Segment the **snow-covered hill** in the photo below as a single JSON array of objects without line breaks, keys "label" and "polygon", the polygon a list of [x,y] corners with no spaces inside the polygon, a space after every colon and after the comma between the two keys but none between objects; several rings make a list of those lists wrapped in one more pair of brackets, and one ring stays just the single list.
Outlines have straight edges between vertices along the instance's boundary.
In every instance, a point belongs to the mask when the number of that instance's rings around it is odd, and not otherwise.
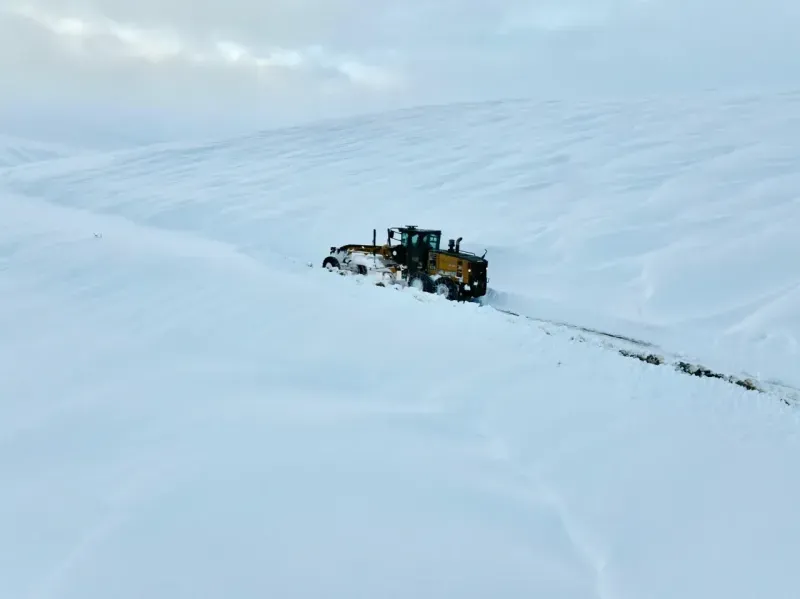
[{"label": "snow-covered hill", "polygon": [[800,338],[800,268],[794,258],[800,251],[795,231],[799,228],[800,95],[723,97],[711,95],[678,100],[595,105],[504,103],[435,107],[274,132],[204,146],[149,148],[78,164],[68,160],[7,173],[6,188],[22,194],[45,195],[61,205],[125,217],[140,225],[194,232],[229,244],[256,258],[268,250],[288,258],[318,263],[329,245],[371,239],[371,229],[411,223],[442,228],[449,237],[465,236],[464,247],[489,252],[494,303],[529,314],[564,319],[649,339],[726,369],[800,385],[798,342]]},{"label": "snow-covered hill", "polygon": [[[800,553],[800,448],[796,408],[772,395],[630,359],[562,329],[511,316],[494,308],[638,337],[724,372],[796,385],[800,331],[798,245],[800,95],[585,105],[514,102],[426,108],[270,132],[202,145],[165,146],[41,161],[0,169],[0,481],[0,596],[49,598],[410,596],[440,597],[790,598],[800,583],[795,564]],[[305,266],[320,263],[330,245],[371,239],[372,229],[412,223],[440,227],[470,250],[488,250],[492,291],[486,305],[454,304],[404,290],[383,289]]]}]

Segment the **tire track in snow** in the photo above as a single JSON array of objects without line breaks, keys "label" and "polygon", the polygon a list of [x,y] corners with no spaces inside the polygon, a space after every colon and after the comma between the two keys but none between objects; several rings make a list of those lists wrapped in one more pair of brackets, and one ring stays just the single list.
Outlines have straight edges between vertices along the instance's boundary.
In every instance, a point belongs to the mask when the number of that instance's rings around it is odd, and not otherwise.
[{"label": "tire track in snow", "polygon": [[[536,514],[536,506],[544,506],[557,522],[565,539],[571,548],[575,559],[592,578],[592,587],[597,599],[613,599],[618,596],[613,580],[614,576],[600,542],[593,540],[590,531],[581,524],[556,486],[547,481],[542,471],[547,460],[542,457],[537,461],[538,466],[526,467],[521,453],[508,441],[507,437],[488,425],[488,417],[484,412],[487,405],[480,399],[465,401],[455,399],[445,403],[445,410],[463,422],[464,432],[472,441],[475,452],[470,453],[471,458],[485,459],[501,468],[503,479],[510,478],[510,487],[503,485],[503,492],[513,497],[514,501],[525,505],[532,516],[540,520],[544,513]],[[473,371],[464,383],[455,386],[451,383],[428,389],[426,395],[437,407],[442,406],[442,397],[460,398],[467,397],[470,390],[479,387],[476,382],[494,370],[488,368],[486,372]],[[603,443],[606,438],[617,431],[615,428],[577,439],[565,439],[552,453],[556,456],[583,450],[590,451],[592,446]],[[620,426],[626,429],[627,420]]]},{"label": "tire track in snow", "polygon": [[551,328],[571,333],[579,333],[571,339],[578,342],[585,342],[591,339],[595,345],[614,351],[624,357],[639,360],[654,366],[671,365],[678,372],[693,376],[718,379],[751,391],[774,396],[787,406],[800,405],[800,390],[779,381],[761,381],[751,376],[740,376],[716,372],[698,363],[687,361],[678,354],[665,351],[653,343],[615,333],[608,332],[563,321],[550,320],[495,306],[490,302],[482,304],[504,314],[537,324],[541,330],[550,335]]},{"label": "tire track in snow", "polygon": [[26,595],[27,599],[57,599],[62,596],[70,586],[70,577],[73,573],[101,550],[104,543],[110,539],[125,523],[131,520],[136,513],[136,508],[152,491],[162,488],[160,484],[168,480],[167,476],[171,470],[171,463],[163,463],[163,458],[159,457],[140,463],[133,473],[121,476],[118,484],[112,488],[108,496],[110,506],[105,514],[101,515],[80,535],[63,555]]}]

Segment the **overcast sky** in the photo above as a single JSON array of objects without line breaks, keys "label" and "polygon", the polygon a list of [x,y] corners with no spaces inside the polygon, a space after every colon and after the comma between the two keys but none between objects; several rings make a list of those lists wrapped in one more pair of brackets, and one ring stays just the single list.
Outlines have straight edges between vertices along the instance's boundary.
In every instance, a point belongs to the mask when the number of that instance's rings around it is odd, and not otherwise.
[{"label": "overcast sky", "polygon": [[800,79],[800,2],[791,0],[363,0],[0,0],[0,79],[3,83],[0,114],[57,116],[84,107],[85,118],[116,114],[135,120],[140,115],[180,114],[186,123],[195,117],[247,126],[418,103],[528,95],[557,98],[565,94],[678,92],[722,86],[796,85]]}]

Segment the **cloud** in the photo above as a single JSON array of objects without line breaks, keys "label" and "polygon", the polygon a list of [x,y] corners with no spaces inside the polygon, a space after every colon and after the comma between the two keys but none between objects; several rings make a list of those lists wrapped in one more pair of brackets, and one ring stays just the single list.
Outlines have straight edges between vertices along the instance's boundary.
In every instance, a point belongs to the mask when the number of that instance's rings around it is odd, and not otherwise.
[{"label": "cloud", "polygon": [[589,3],[585,3],[566,0],[559,2],[539,2],[528,4],[513,8],[505,14],[500,31],[506,33],[523,30],[531,31],[552,32],[581,31],[597,29],[611,25],[614,14],[614,6],[599,0]]},{"label": "cloud", "polygon": [[30,5],[23,5],[10,10],[10,14],[23,19],[52,35],[56,44],[72,58],[89,67],[117,61],[141,61],[154,66],[163,65],[237,69],[241,73],[268,82],[273,74],[276,82],[280,81],[280,71],[322,71],[331,76],[343,78],[352,85],[371,90],[391,89],[401,84],[401,76],[378,66],[365,64],[354,58],[330,53],[320,46],[301,48],[288,48],[263,45],[256,47],[235,40],[209,34],[188,34],[170,26],[150,27],[123,22],[102,16],[60,14]]},{"label": "cloud", "polygon": [[201,126],[237,119],[252,126],[423,103],[532,95],[556,98],[567,94],[670,93],[726,85],[794,84],[800,71],[800,40],[791,26],[800,19],[800,6],[792,0],[702,0],[203,0],[0,0],[0,79],[4,82],[3,108],[16,102],[17,114],[35,104],[42,108],[69,102],[85,110],[169,113],[169,123],[192,116]]}]

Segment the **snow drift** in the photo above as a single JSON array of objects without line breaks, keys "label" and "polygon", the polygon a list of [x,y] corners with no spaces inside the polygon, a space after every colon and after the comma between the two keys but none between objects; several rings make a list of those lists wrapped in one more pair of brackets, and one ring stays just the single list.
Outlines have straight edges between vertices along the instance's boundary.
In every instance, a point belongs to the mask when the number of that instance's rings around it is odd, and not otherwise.
[{"label": "snow drift", "polygon": [[10,165],[0,172],[0,448],[0,594],[11,597],[141,597],[498,596],[700,598],[792,597],[800,578],[793,567],[800,549],[798,421],[794,407],[722,381],[693,377],[638,361],[481,305],[450,303],[412,292],[378,288],[305,266],[320,263],[329,245],[370,239],[372,229],[401,224],[441,227],[467,249],[489,250],[492,304],[524,313],[639,335],[701,360],[797,384],[797,251],[798,96],[587,105],[509,103],[434,107],[271,132],[208,144],[160,146]]}]

